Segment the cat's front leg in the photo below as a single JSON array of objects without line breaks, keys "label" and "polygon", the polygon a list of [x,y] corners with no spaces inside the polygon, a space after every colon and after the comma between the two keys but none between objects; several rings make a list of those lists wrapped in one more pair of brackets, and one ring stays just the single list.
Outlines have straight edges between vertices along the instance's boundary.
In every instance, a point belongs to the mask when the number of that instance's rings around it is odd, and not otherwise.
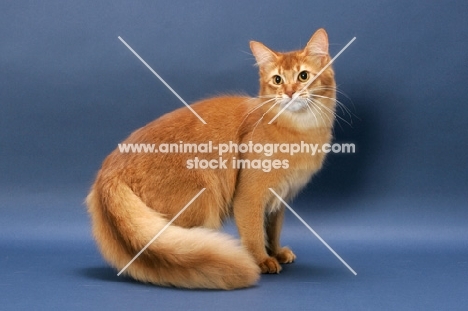
[{"label": "cat's front leg", "polygon": [[263,273],[279,273],[281,270],[281,266],[278,261],[274,256],[269,256],[266,250],[265,237],[265,214],[264,199],[261,195],[269,195],[264,190],[263,193],[254,187],[245,186],[241,183],[237,187],[233,205],[234,217],[237,225],[242,244],[247,248],[256,261]]},{"label": "cat's front leg", "polygon": [[268,246],[267,246],[269,254],[277,259],[279,263],[292,263],[296,259],[296,255],[287,247],[281,247],[280,242],[280,237],[284,215],[285,207],[281,206],[279,210],[273,213],[267,214],[266,225],[267,236],[268,242]]}]

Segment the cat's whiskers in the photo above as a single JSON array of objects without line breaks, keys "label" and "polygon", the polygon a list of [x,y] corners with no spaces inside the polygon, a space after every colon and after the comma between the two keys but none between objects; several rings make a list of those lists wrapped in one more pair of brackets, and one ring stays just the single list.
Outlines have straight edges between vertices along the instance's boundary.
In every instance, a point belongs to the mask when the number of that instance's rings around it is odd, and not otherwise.
[{"label": "cat's whiskers", "polygon": [[312,109],[310,104],[309,106],[309,101],[307,98],[307,105],[306,105],[308,109],[315,119],[317,125],[319,123],[318,120],[318,119],[314,111]]},{"label": "cat's whiskers", "polygon": [[[334,101],[336,104],[340,109],[343,114],[347,114],[349,116],[351,125],[353,122],[353,117],[359,119],[357,120],[361,119],[355,114],[343,103],[337,99],[324,96],[323,95],[313,94],[314,96],[318,97],[323,96],[321,97],[325,99],[327,98]],[[354,104],[350,97],[345,94],[345,93],[341,91],[336,87],[331,87],[319,86],[321,87],[316,87],[312,90],[315,91],[332,91],[340,94],[350,101],[354,108]]]},{"label": "cat's whiskers", "polygon": [[345,119],[337,114],[336,112],[325,105],[318,100],[314,100],[316,104],[317,104],[322,108],[329,112],[330,114],[334,115],[337,122],[341,129],[343,129],[340,122],[339,122],[340,120],[344,122],[350,126],[351,128],[352,126],[352,124],[350,123]]},{"label": "cat's whiskers", "polygon": [[250,138],[252,140],[253,135],[256,129],[260,123],[263,119],[265,115],[275,107],[275,106],[280,104],[281,98],[274,97],[273,100],[275,100],[275,102],[261,117],[254,125],[254,127],[251,133]]},{"label": "cat's whiskers", "polygon": [[[324,123],[325,123],[323,115],[324,115],[327,117],[329,125],[333,125],[334,121],[336,120],[334,111],[332,111],[333,119],[330,117],[329,113],[325,113],[322,108],[323,104],[316,100],[313,99],[313,98],[309,98],[310,102],[313,108],[320,111],[320,114]],[[331,126],[331,129],[334,136],[334,128],[335,127]],[[337,120],[338,125],[342,128],[341,123],[340,125],[339,120]]]},{"label": "cat's whiskers", "polygon": [[[333,113],[331,117],[329,113],[325,113],[321,107],[321,103],[318,104],[314,104],[313,107],[318,110],[320,111],[320,115],[322,119],[323,122],[326,123],[325,121],[325,117],[327,119],[328,123],[328,124],[332,125],[335,119]],[[315,102],[315,100],[312,100],[312,102]]]},{"label": "cat's whiskers", "polygon": [[345,93],[339,89],[335,86],[336,87],[326,86],[320,86],[313,89],[318,90],[330,90],[340,94],[347,98],[352,104],[352,101],[350,97]]},{"label": "cat's whiskers", "polygon": [[323,108],[328,111],[332,114],[338,119],[341,120],[350,126],[352,126],[352,124],[342,117],[337,114],[336,111],[328,107],[319,100],[314,99],[314,101],[318,104]]},{"label": "cat's whiskers", "polygon": [[335,98],[333,98],[316,94],[313,94],[312,96],[325,99],[329,99],[335,102],[335,103],[340,109],[343,114],[347,114],[350,118],[350,122],[352,123],[352,115],[349,109],[340,101]]},{"label": "cat's whiskers", "polygon": [[[333,122],[329,115],[325,113],[324,112],[321,107],[317,105],[317,101],[312,98],[308,97],[307,100],[307,104],[316,110],[320,117],[321,117],[322,121],[325,125],[326,122],[325,121],[324,114],[328,121],[331,125]],[[317,123],[318,125],[318,120]]]},{"label": "cat's whiskers", "polygon": [[276,98],[275,96],[260,96],[256,97],[247,99],[250,101],[253,100],[260,98],[271,98],[259,104],[250,110],[248,112],[245,116],[237,129],[236,134],[237,135],[240,129],[246,120],[252,113],[266,104],[277,99]]}]

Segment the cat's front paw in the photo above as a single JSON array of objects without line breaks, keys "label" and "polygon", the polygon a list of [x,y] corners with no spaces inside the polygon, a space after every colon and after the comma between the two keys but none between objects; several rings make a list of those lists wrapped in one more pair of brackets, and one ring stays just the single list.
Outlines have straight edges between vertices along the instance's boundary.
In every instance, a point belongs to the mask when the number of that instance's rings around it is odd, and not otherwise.
[{"label": "cat's front paw", "polygon": [[283,247],[275,256],[275,257],[279,263],[292,263],[296,259],[296,255],[292,252],[292,250],[287,247]]},{"label": "cat's front paw", "polygon": [[272,274],[275,273],[279,273],[281,270],[282,269],[277,259],[273,257],[268,257],[258,264],[260,268],[262,273],[268,273]]}]

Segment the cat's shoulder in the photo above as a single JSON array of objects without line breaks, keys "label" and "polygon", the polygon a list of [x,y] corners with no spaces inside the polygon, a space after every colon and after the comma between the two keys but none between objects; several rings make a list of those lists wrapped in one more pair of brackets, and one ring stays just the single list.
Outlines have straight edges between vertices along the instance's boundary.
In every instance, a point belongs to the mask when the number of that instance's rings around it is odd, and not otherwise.
[{"label": "cat's shoulder", "polygon": [[222,114],[241,113],[246,110],[253,105],[256,100],[255,98],[243,95],[219,95],[221,96],[212,97],[199,101],[191,105],[195,111],[205,115]]},{"label": "cat's shoulder", "polygon": [[200,100],[194,103],[193,106],[198,105],[212,105],[233,104],[237,104],[237,105],[250,102],[251,101],[255,99],[245,94],[221,94],[219,95]]}]

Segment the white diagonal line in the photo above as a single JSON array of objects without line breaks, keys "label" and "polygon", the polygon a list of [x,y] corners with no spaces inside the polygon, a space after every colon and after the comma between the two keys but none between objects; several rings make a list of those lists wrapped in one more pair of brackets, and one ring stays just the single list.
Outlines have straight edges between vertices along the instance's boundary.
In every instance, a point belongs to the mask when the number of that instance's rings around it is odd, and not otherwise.
[{"label": "white diagonal line", "polygon": [[206,188],[203,188],[187,203],[185,207],[176,214],[171,221],[166,224],[155,236],[151,239],[139,253],[135,255],[133,259],[116,275],[119,276],[137,259],[154,241],[172,224],[189,206],[195,201],[197,197],[201,195],[202,192],[206,190]]},{"label": "white diagonal line", "polygon": [[305,226],[323,243],[340,261],[355,275],[357,275],[357,273],[339,256],[322,238],[304,221],[287,203],[271,188],[268,189],[288,208]]},{"label": "white diagonal line", "polygon": [[177,92],[171,88],[169,84],[165,82],[165,80],[150,67],[127,43],[119,36],[118,35],[118,39],[136,56],[153,74],[171,91],[188,109],[190,109],[193,114],[198,117],[198,118],[203,124],[207,124],[204,120],[204,119],[199,116],[193,109],[191,106],[187,104],[181,96],[179,96]]},{"label": "white diagonal line", "polygon": [[348,43],[345,47],[343,47],[337,55],[323,68],[319,71],[315,77],[308,82],[300,91],[295,93],[292,98],[290,102],[287,104],[276,114],[274,118],[267,123],[270,124],[279,117],[279,115],[285,111],[299,96],[300,93],[308,87],[309,87],[312,82],[316,80],[319,75],[323,73],[343,52],[353,43],[356,38],[357,37],[353,37]]}]

